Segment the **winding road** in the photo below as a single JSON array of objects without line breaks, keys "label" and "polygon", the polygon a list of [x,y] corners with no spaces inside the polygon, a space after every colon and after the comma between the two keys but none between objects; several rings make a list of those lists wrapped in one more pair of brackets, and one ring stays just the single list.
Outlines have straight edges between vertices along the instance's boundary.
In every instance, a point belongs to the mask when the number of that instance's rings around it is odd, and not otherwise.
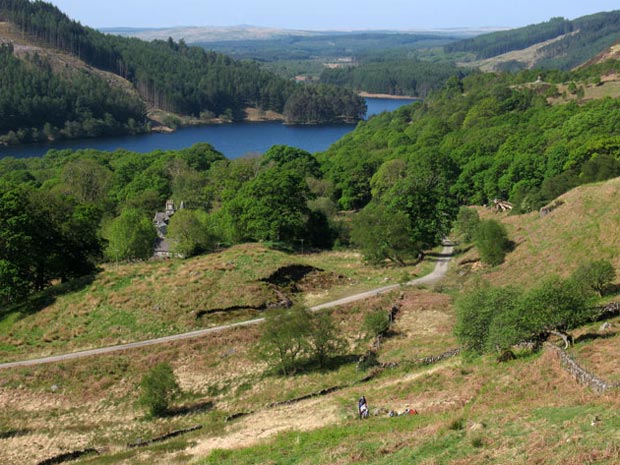
[{"label": "winding road", "polygon": [[[61,362],[81,358],[110,353],[188,339],[196,338],[238,327],[242,327],[259,324],[264,321],[264,317],[256,319],[205,329],[148,340],[75,352],[71,353],[0,364],[0,369],[33,366],[57,362]],[[453,251],[453,244],[446,240],[443,244],[442,252],[437,256],[437,263],[432,273],[404,284],[408,286],[431,284],[443,278],[447,272]],[[317,311],[342,305],[380,295],[398,288],[403,284],[394,284],[319,305],[310,308],[311,311]]]}]

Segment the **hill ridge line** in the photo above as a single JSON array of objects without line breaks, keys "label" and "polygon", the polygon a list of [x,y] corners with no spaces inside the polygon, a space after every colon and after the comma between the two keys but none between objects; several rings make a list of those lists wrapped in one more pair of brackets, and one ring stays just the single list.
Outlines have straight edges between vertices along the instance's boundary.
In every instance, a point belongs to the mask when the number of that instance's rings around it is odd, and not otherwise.
[{"label": "hill ridge line", "polygon": [[[141,341],[98,348],[69,353],[18,361],[4,363],[0,363],[0,369],[34,366],[71,360],[93,356],[108,354],[121,351],[152,346],[172,342],[202,337],[229,329],[255,325],[264,322],[264,317],[255,319],[173,335]],[[447,271],[453,252],[453,245],[450,241],[444,240],[442,245],[444,246],[433,271],[427,275],[408,282],[403,285],[410,286],[429,284],[441,280]],[[310,310],[314,312],[377,296],[398,288],[404,284],[393,284],[355,295],[311,307]]]}]

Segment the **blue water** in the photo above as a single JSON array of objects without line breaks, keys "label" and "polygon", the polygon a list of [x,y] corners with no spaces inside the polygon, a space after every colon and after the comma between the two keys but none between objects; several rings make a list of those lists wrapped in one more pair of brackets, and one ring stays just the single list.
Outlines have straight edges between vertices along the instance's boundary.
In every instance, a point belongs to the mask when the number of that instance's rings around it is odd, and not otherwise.
[{"label": "blue water", "polygon": [[[171,134],[152,133],[132,136],[121,136],[93,139],[83,139],[5,147],[0,146],[0,157],[13,156],[18,158],[43,156],[49,149],[84,149],[88,148],[106,151],[113,151],[120,148],[140,153],[147,153],[157,149],[170,150],[185,148],[199,142],[208,142],[228,158],[233,159],[249,154],[263,153],[273,145],[281,144],[299,147],[312,153],[326,150],[329,146],[354,129],[354,125],[287,126],[279,122],[263,122],[255,123],[241,122],[236,123],[182,128]],[[368,111],[367,118],[385,111],[392,111],[412,101],[407,99],[389,99],[367,98]]]}]

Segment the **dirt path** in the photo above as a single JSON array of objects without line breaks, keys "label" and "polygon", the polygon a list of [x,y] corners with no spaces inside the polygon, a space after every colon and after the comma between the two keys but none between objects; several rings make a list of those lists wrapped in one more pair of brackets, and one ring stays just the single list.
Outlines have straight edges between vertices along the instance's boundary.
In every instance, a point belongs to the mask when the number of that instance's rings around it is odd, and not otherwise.
[{"label": "dirt path", "polygon": [[[86,357],[106,354],[121,351],[188,339],[202,337],[229,329],[259,324],[265,319],[259,318],[252,320],[184,333],[160,338],[100,348],[65,354],[0,364],[0,369],[31,366],[71,360]],[[435,282],[443,278],[447,271],[453,252],[453,244],[445,240],[443,249],[437,260],[434,270],[429,274],[405,284],[410,286],[428,284]],[[315,311],[338,306],[380,295],[398,288],[402,285],[396,284],[376,289],[312,307],[309,309]]]},{"label": "dirt path", "polygon": [[[356,395],[348,394],[352,399],[356,399],[358,388],[347,388],[346,390],[320,397],[298,402],[290,405],[273,408],[266,408],[237,421],[227,428],[225,432],[215,437],[199,440],[198,444],[186,452],[197,458],[207,456],[213,449],[235,449],[248,447],[254,445],[283,431],[307,431],[338,423],[344,419],[337,397],[348,396],[346,392],[355,389]],[[372,386],[376,388],[388,387],[407,382],[411,382],[421,377],[454,365],[454,362],[447,362],[432,367],[427,370],[410,374],[396,380],[387,380]],[[422,404],[416,408],[424,408]]]}]

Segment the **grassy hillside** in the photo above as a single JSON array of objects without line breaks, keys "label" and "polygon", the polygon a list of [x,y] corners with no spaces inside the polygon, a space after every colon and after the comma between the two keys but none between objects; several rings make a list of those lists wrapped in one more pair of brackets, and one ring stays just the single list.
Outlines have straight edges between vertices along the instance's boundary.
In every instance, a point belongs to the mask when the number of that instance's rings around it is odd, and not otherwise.
[{"label": "grassy hillside", "polygon": [[[482,216],[499,220],[507,226],[510,239],[516,243],[514,251],[508,254],[503,264],[481,272],[485,278],[498,285],[517,284],[532,285],[542,277],[552,274],[567,276],[581,264],[591,260],[610,260],[616,269],[620,269],[620,177],[605,182],[581,186],[561,196],[550,205],[557,206],[548,216],[541,217],[537,211],[524,215],[507,216],[503,214],[497,214],[485,209],[480,209]],[[464,262],[474,260],[478,253],[473,249],[457,261]],[[461,271],[468,270],[472,267],[471,263],[461,267]]]},{"label": "grassy hillside", "polygon": [[[527,68],[561,69],[568,70],[586,62],[615,43],[620,39],[620,10],[585,16],[570,21],[564,18],[553,18],[549,21],[524,27],[482,35],[449,44],[444,47],[447,53],[468,53],[476,60],[485,60],[482,64],[501,70],[508,69],[513,70]],[[526,52],[521,54],[517,52],[529,50],[536,52],[534,57]]]},{"label": "grassy hillside", "polygon": [[[420,364],[421,357],[440,354],[459,346],[453,335],[454,315],[451,295],[423,289],[404,289],[333,310],[339,333],[348,340],[350,356],[334,359],[325,370],[305,369],[287,378],[273,372],[254,355],[261,327],[234,329],[201,339],[40,367],[0,371],[0,462],[5,463],[32,463],[68,451],[92,447],[100,452],[74,462],[83,465],[210,464],[489,464],[616,464],[620,459],[620,392],[612,391],[600,396],[577,384],[550,353],[522,354],[514,362],[497,363],[494,356],[450,358],[432,365]],[[183,324],[192,307],[209,305],[207,289],[218,289],[217,305],[226,305],[229,298],[254,295],[258,281],[291,262],[312,265],[353,279],[342,281],[319,274],[306,292],[316,295],[324,292],[317,283],[329,282],[336,289],[376,285],[403,270],[368,270],[360,267],[354,256],[343,253],[295,256],[269,251],[258,245],[236,247],[218,254],[186,261],[113,266],[82,290],[57,297],[57,301],[39,313],[27,316],[9,332],[5,318],[2,334],[26,333],[36,328],[72,327],[72,320],[99,300],[100,307],[111,306],[110,316],[132,307],[140,318],[162,318],[162,326]],[[559,206],[548,215],[495,216],[506,223],[517,246],[504,264],[493,269],[453,267],[452,283],[458,284],[476,274],[502,284],[514,281],[527,285],[550,273],[568,274],[582,259],[609,258],[618,266],[616,199],[620,192],[620,178],[603,183],[581,186],[558,199]],[[602,335],[597,322],[579,329],[571,352],[578,362],[607,381],[620,381],[616,360],[620,318],[613,318],[611,329]],[[141,375],[160,361],[170,362],[184,392],[168,417],[150,420],[136,403]],[[392,367],[365,371],[356,367],[357,357],[369,348],[360,328],[365,315],[376,308],[389,309],[395,302],[400,306],[393,327],[378,349],[378,361]],[[127,444],[198,425],[200,430],[142,448],[129,448]],[[363,422],[356,418],[356,400],[363,393],[379,414]],[[325,395],[276,406],[270,404],[337,387]],[[419,415],[388,417],[388,410],[403,411],[414,407]],[[150,308],[167,294],[177,307]],[[235,413],[246,413],[231,422],[225,419]],[[219,281],[208,278],[219,273],[227,277]],[[452,288],[450,281],[435,290]],[[455,259],[475,258],[473,252]],[[83,322],[75,327],[94,326]]]},{"label": "grassy hillside", "polygon": [[[247,244],[233,247],[221,252],[184,261],[153,262],[104,266],[104,271],[93,278],[87,277],[67,285],[55,286],[14,307],[0,310],[0,359],[4,361],[39,354],[58,353],[146,339],[254,318],[267,308],[287,299],[313,305],[403,280],[427,273],[433,265],[431,261],[415,266],[383,269],[364,266],[361,256],[353,252],[325,252],[320,254],[292,255],[271,250],[258,244]],[[296,281],[267,280],[278,271],[292,265],[306,266]]]}]

